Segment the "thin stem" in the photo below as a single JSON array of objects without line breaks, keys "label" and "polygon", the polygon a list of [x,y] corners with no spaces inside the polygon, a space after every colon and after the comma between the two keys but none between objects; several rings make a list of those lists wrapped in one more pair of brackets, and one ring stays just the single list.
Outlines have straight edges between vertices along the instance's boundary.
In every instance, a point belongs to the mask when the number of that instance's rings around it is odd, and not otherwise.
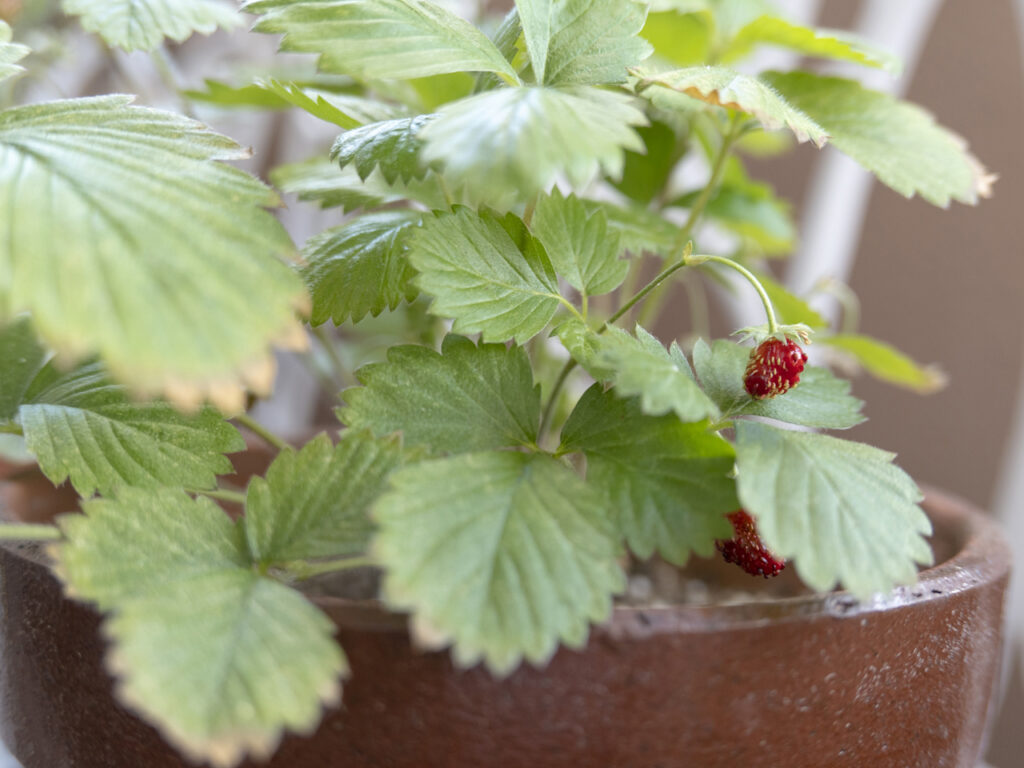
[{"label": "thin stem", "polygon": [[439,187],[444,197],[449,210],[453,210],[455,203],[454,199],[447,184],[441,174],[439,173],[435,174]]},{"label": "thin stem", "polygon": [[778,324],[771,301],[761,283],[754,274],[740,264],[728,258],[719,256],[703,256],[692,257],[687,261],[692,265],[697,265],[709,261],[722,264],[740,273],[756,290],[765,310],[768,320],[769,334],[775,334],[778,330]]},{"label": "thin stem", "polygon": [[282,563],[279,567],[291,575],[300,580],[308,579],[318,575],[365,567],[373,566],[377,564],[373,557],[365,556],[360,556],[343,559],[317,562],[312,562],[299,560]]},{"label": "thin stem", "polygon": [[[693,231],[718,187],[733,146],[744,130],[743,116],[738,112],[733,114],[728,131],[724,136],[714,161],[709,179],[691,208],[686,221],[676,236],[674,252],[681,253],[691,238]],[[650,325],[656,320],[663,308],[667,293],[662,289],[642,311],[638,320],[641,325]]]},{"label": "thin stem", "polygon": [[528,227],[530,226],[538,201],[538,195],[534,195],[526,204],[523,217],[523,223]]},{"label": "thin stem", "polygon": [[311,328],[313,334],[325,351],[331,364],[333,374],[337,384],[343,384],[347,378],[347,369],[343,361],[338,353],[333,340],[322,325]]},{"label": "thin stem", "polygon": [[0,424],[0,433],[5,434],[12,434],[22,436],[25,434],[22,426],[14,422],[8,422]]},{"label": "thin stem", "polygon": [[288,442],[254,420],[247,414],[241,414],[234,417],[237,422],[258,436],[270,445],[280,451],[289,446]]},{"label": "thin stem", "polygon": [[0,540],[50,541],[62,539],[62,533],[56,526],[31,524],[6,524],[0,526]]},{"label": "thin stem", "polygon": [[167,50],[166,45],[162,44],[152,52],[151,59],[165,87],[178,97],[182,111],[189,117],[195,119],[196,115],[193,109],[191,101],[184,95],[184,86],[176,63]]},{"label": "thin stem", "polygon": [[238,491],[234,491],[223,489],[216,489],[214,490],[193,490],[189,493],[200,495],[216,500],[244,505],[246,501],[246,494]]},{"label": "thin stem", "polygon": [[569,359],[561,370],[556,380],[544,409],[538,434],[539,435],[538,442],[542,440],[550,424],[561,391],[569,375],[573,371],[577,364],[574,359]]}]

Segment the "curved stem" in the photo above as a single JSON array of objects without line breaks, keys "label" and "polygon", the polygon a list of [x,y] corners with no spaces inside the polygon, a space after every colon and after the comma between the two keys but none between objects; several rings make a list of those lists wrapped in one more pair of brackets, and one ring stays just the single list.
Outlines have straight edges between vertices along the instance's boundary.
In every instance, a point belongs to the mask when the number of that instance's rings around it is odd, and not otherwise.
[{"label": "curved stem", "polygon": [[697,265],[708,261],[722,264],[729,267],[738,272],[755,288],[764,307],[768,319],[769,334],[774,335],[778,330],[778,325],[773,306],[763,286],[754,274],[740,264],[728,258],[719,256],[707,256],[692,257],[688,260],[691,265]]},{"label": "curved stem", "polygon": [[234,417],[234,420],[258,436],[270,445],[279,451],[289,446],[288,442],[254,420],[247,414],[241,414]]},{"label": "curved stem", "polygon": [[61,539],[63,535],[58,527],[50,525],[34,524],[6,524],[0,526],[0,540],[48,541]]},{"label": "curved stem", "polygon": [[561,370],[556,380],[544,409],[538,433],[538,442],[542,441],[545,434],[550,424],[559,395],[569,375],[578,363],[573,359],[569,359]]},{"label": "curved stem", "polygon": [[358,568],[373,566],[377,564],[373,557],[367,556],[360,556],[343,559],[317,562],[311,562],[300,560],[281,563],[277,567],[299,580],[304,580],[319,575]]}]

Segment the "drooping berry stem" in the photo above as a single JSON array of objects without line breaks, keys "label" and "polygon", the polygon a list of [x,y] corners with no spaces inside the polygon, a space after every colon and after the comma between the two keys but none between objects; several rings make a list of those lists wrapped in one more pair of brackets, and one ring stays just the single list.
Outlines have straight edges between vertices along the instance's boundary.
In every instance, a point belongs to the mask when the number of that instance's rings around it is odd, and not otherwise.
[{"label": "drooping berry stem", "polygon": [[754,274],[737,262],[726,257],[711,255],[693,255],[686,258],[687,266],[696,266],[710,261],[725,265],[741,274],[755,289],[764,307],[768,322],[768,335],[775,335],[778,331],[778,325],[773,306],[763,286]]}]

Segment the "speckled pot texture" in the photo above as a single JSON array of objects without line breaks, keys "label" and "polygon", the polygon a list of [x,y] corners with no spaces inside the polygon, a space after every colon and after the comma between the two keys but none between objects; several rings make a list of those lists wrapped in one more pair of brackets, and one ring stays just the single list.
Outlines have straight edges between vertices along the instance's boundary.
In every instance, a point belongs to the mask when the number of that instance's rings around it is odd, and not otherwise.
[{"label": "speckled pot texture", "polygon": [[[269,766],[276,768],[559,768],[874,767],[977,768],[1000,657],[1003,599],[1009,572],[1009,552],[998,531],[984,515],[949,497],[932,493],[925,505],[937,529],[933,542],[939,565],[922,573],[920,583],[864,605],[844,594],[810,595],[747,604],[617,608],[608,624],[594,630],[585,651],[560,651],[545,669],[523,668],[506,680],[494,680],[484,669],[454,670],[446,653],[420,653],[410,647],[404,620],[369,604],[319,596],[315,601],[335,622],[352,668],[341,708],[327,713],[317,732],[309,737],[287,736]],[[104,646],[96,613],[65,598],[37,552],[0,549],[0,701],[4,709],[0,735],[26,768],[176,768],[189,765],[162,743],[157,733],[116,704],[102,661]]]}]

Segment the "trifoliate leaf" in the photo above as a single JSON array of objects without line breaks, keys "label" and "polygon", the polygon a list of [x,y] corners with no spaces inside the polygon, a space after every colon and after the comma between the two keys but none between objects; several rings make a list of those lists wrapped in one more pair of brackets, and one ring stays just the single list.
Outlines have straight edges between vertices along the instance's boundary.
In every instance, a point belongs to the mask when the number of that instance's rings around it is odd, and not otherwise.
[{"label": "trifoliate leaf", "polygon": [[64,375],[50,365],[41,372],[28,391],[18,413],[28,448],[35,455],[44,474],[57,486],[69,478],[79,495],[109,494],[121,486],[149,487],[172,486],[203,489],[215,486],[217,474],[232,473],[232,464],[223,454],[244,450],[245,445],[239,433],[215,411],[206,407],[193,414],[183,414],[163,402],[142,402],[130,399],[122,386],[112,383],[101,365],[88,364]]},{"label": "trifoliate leaf", "polygon": [[765,15],[755,20],[741,29],[722,56],[722,61],[729,62],[745,57],[756,47],[762,45],[778,46],[801,53],[806,56],[849,61],[871,67],[879,68],[897,76],[902,68],[898,57],[877,48],[868,41],[856,35],[843,30],[815,29],[794,24],[776,16]]},{"label": "trifoliate leaf", "polygon": [[517,7],[536,82],[553,85],[599,85],[625,82],[628,68],[636,65],[651,53],[651,46],[638,36],[646,17],[646,6],[631,0],[517,0]]},{"label": "trifoliate leaf", "polygon": [[712,555],[716,539],[731,538],[731,529],[725,515],[738,508],[734,481],[729,476],[734,464],[734,451],[728,442],[707,430],[707,423],[684,424],[672,414],[656,417],[644,415],[636,398],[620,399],[597,383],[584,394],[563,429],[560,453],[583,451],[587,459],[587,483],[605,492],[620,530],[636,555],[648,559],[655,551],[674,564],[684,565],[692,551],[703,556]]},{"label": "trifoliate leaf", "polygon": [[695,380],[689,364],[677,344],[673,342],[668,350],[653,336],[638,325],[635,337],[618,328],[612,327],[600,338],[595,363],[599,369],[608,371],[617,393],[622,397],[639,396],[643,412],[655,416],[672,411],[683,421],[692,422],[719,415],[713,402],[701,389]]},{"label": "trifoliate leaf", "polygon": [[9,323],[0,327],[0,421],[6,421],[14,418],[31,384],[47,361],[48,354],[38,341],[32,327],[30,318],[24,316],[15,319]]},{"label": "trifoliate leaf", "polygon": [[895,455],[867,445],[818,434],[790,431],[744,420],[736,424],[739,497],[744,509],[755,517],[761,537],[775,555],[792,560],[801,579],[815,590],[829,591],[837,582],[864,599],[876,592],[888,592],[895,583],[912,583],[916,577],[915,563],[930,565],[933,553],[923,537],[931,532],[931,525],[917,503],[923,498],[914,482],[892,462]]},{"label": "trifoliate leaf", "polygon": [[823,146],[829,138],[828,131],[802,111],[789,103],[770,86],[761,80],[724,67],[700,66],[644,76],[639,82],[638,89],[657,106],[671,110],[674,105],[673,99],[664,93],[681,93],[712,105],[735,109],[753,116],[769,131],[788,127],[800,142],[811,141],[819,147]]},{"label": "trifoliate leaf", "polygon": [[800,375],[800,382],[787,392],[772,398],[758,400],[751,397],[744,388],[744,374],[751,349],[720,339],[710,347],[700,339],[694,349],[694,365],[705,392],[715,401],[725,417],[744,416],[758,416],[814,428],[846,429],[865,421],[860,412],[864,403],[850,394],[850,382],[835,377],[828,369],[813,366],[807,367]]},{"label": "trifoliate leaf", "polygon": [[936,206],[947,207],[951,199],[973,205],[979,197],[988,197],[994,179],[968,150],[962,138],[937,124],[929,113],[917,106],[866,88],[855,81],[800,72],[768,73],[762,76],[795,107],[803,110],[830,134],[832,143],[874,174],[885,184],[906,197],[918,194]]},{"label": "trifoliate leaf", "polygon": [[919,364],[902,352],[887,343],[867,336],[856,334],[838,334],[820,337],[821,343],[847,354],[869,374],[880,380],[925,394],[933,393],[943,388],[947,380],[945,375],[937,367]]},{"label": "trifoliate leaf", "polygon": [[454,187],[465,186],[474,198],[498,204],[526,200],[550,186],[558,174],[565,174],[573,185],[582,185],[602,169],[614,178],[621,173],[624,149],[641,150],[643,145],[632,126],[646,124],[646,118],[625,94],[584,86],[561,88],[541,87],[501,88],[447,104],[439,110],[438,117],[426,125],[418,135],[425,143],[422,157],[428,164],[439,163]]},{"label": "trifoliate leaf", "polygon": [[513,69],[490,40],[474,26],[429,0],[255,0],[246,3],[241,10],[262,16],[253,29],[258,32],[284,35],[280,50],[320,54],[319,66],[323,71],[345,74],[364,79],[403,79],[463,71],[500,73],[510,80],[518,79]]},{"label": "trifoliate leaf", "polygon": [[298,107],[322,120],[333,123],[345,129],[354,129],[363,124],[392,119],[401,111],[393,106],[360,95],[334,92],[314,87],[270,79],[258,82],[257,86],[282,100],[284,104]]},{"label": "trifoliate leaf", "polygon": [[534,385],[529,359],[521,347],[508,348],[501,344],[475,344],[462,337],[450,335],[444,341],[440,355],[426,347],[396,346],[389,349],[386,363],[368,365],[357,372],[363,387],[345,390],[343,396],[347,404],[339,413],[340,419],[352,429],[368,428],[378,436],[401,431],[406,444],[428,446],[436,452],[456,453],[535,444],[540,416],[540,389]]},{"label": "trifoliate leaf", "polygon": [[248,488],[244,521],[249,547],[255,560],[265,566],[280,562],[354,554],[365,550],[373,529],[369,516],[370,505],[384,489],[387,476],[403,462],[400,442],[394,439],[378,440],[367,434],[346,430],[337,446],[325,435],[315,438],[298,451],[289,448],[282,451],[268,469],[265,478],[254,478]]},{"label": "trifoliate leaf", "polygon": [[241,526],[232,523],[219,507],[204,499],[196,501],[174,491],[125,491],[117,499],[86,502],[84,515],[68,515],[60,520],[67,540],[57,548],[58,570],[72,596],[95,603],[103,610],[114,612],[103,625],[112,645],[106,661],[118,680],[117,697],[155,726],[191,760],[228,768],[245,758],[266,759],[277,746],[284,730],[311,733],[320,719],[322,706],[337,703],[340,697],[339,677],[348,672],[344,657],[333,640],[334,624],[298,593],[257,573],[250,560]]},{"label": "trifoliate leaf", "polygon": [[460,333],[481,333],[485,341],[506,341],[512,338],[521,345],[542,330],[552,318],[560,303],[557,279],[542,245],[512,213],[502,219],[485,209],[479,213],[460,207],[452,214],[443,213],[427,220],[411,241],[409,259],[420,274],[416,281],[419,288],[435,297],[430,309],[433,314],[454,319],[453,331]]},{"label": "trifoliate leaf", "polygon": [[12,42],[12,30],[6,22],[0,20],[0,82],[1,82],[25,70],[17,63],[32,51],[26,46]]},{"label": "trifoliate leaf", "polygon": [[555,270],[579,291],[592,297],[615,290],[623,281],[629,268],[628,262],[619,258],[619,238],[614,232],[609,233],[605,213],[600,209],[590,212],[581,200],[572,195],[566,199],[558,189],[538,200],[531,225],[534,233],[542,243]]},{"label": "trifoliate leaf", "polygon": [[590,211],[603,210],[607,218],[609,230],[618,234],[622,250],[636,256],[648,253],[663,256],[669,256],[675,247],[678,231],[676,227],[657,213],[643,206],[633,205],[624,206],[604,201],[585,200],[585,204]]},{"label": "trifoliate leaf", "polygon": [[406,245],[410,235],[423,216],[420,212],[396,210],[365,215],[314,237],[303,250],[305,263],[301,271],[313,298],[311,321],[315,327],[331,319],[337,326],[347,321],[358,322],[368,313],[375,317],[386,309],[394,309],[404,300],[411,300],[417,293],[411,282],[415,274],[405,255]]},{"label": "trifoliate leaf", "polygon": [[194,407],[206,396],[230,412],[244,406],[242,382],[265,393],[272,383],[273,366],[268,347],[274,339],[295,346],[306,342],[294,311],[306,302],[300,278],[279,258],[294,251],[285,230],[263,207],[278,204],[277,196],[259,181],[219,161],[243,158],[247,153],[230,140],[178,115],[129,105],[130,97],[115,96],[59,101],[0,112],[0,273],[0,309],[11,315],[28,310],[39,333],[55,350],[79,357],[99,353],[115,377],[142,394],[163,392],[176,402]]},{"label": "trifoliate leaf", "polygon": [[413,631],[421,641],[435,646],[452,642],[455,663],[468,667],[483,659],[495,674],[508,674],[524,659],[539,665],[548,662],[560,641],[576,649],[585,643],[590,622],[604,621],[611,609],[611,595],[623,589],[624,579],[617,561],[619,545],[614,526],[605,516],[606,501],[564,464],[549,456],[510,452],[488,452],[425,462],[403,469],[391,476],[394,490],[385,494],[374,508],[379,530],[372,548],[385,568],[384,597],[392,607],[413,611]]},{"label": "trifoliate leaf", "polygon": [[365,180],[375,168],[379,168],[381,173],[388,182],[393,184],[399,178],[407,182],[415,178],[422,178],[427,170],[420,160],[421,142],[418,137],[419,130],[431,119],[432,115],[420,115],[410,118],[403,118],[368,124],[341,134],[335,142],[330,157],[343,168],[350,163],[354,165],[360,177]]},{"label": "trifoliate leaf", "polygon": [[223,0],[63,0],[63,9],[66,14],[80,16],[83,28],[102,37],[107,44],[129,51],[139,50],[152,51],[167,38],[180,43],[195,33],[212,34],[218,27],[228,29],[241,25],[241,19],[232,4]]}]

